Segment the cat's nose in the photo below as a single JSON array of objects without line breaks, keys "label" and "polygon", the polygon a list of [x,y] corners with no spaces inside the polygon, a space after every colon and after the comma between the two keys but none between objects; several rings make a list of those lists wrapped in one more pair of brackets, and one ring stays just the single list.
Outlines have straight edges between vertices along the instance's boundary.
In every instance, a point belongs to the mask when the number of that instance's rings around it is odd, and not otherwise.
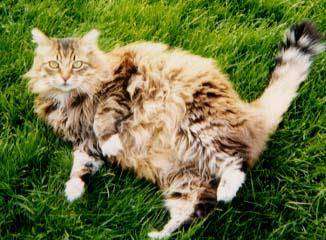
[{"label": "cat's nose", "polygon": [[69,79],[70,79],[70,75],[66,75],[62,76],[62,78],[65,84],[66,84]]}]

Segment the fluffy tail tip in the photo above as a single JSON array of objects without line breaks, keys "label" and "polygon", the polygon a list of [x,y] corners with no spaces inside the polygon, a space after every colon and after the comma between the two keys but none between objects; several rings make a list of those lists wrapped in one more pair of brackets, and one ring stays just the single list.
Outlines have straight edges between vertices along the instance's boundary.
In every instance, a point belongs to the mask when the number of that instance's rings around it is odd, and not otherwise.
[{"label": "fluffy tail tip", "polygon": [[293,47],[298,48],[302,53],[307,54],[311,56],[314,56],[324,51],[325,49],[325,45],[321,42],[324,38],[321,33],[319,33],[314,24],[310,22],[306,21],[299,24],[297,24],[293,25],[286,34],[286,39],[283,45],[281,46],[283,50]]}]

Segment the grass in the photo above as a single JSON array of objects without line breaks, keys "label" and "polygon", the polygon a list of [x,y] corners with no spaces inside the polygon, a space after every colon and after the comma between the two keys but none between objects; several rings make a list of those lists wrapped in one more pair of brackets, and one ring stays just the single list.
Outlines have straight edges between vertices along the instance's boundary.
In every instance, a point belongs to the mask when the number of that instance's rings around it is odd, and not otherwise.
[{"label": "grass", "polygon": [[[322,32],[326,31],[326,2],[321,0],[299,1],[270,0],[234,1],[229,0],[211,1],[207,0],[189,1],[125,1],[92,0],[54,1],[2,0],[0,7],[0,238],[5,239],[145,239],[147,232],[153,228],[162,228],[168,217],[162,205],[162,199],[156,187],[144,180],[136,179],[132,172],[123,172],[117,167],[107,167],[95,176],[87,194],[79,201],[69,205],[63,194],[64,184],[68,178],[72,161],[70,144],[58,139],[42,121],[38,120],[33,112],[33,97],[27,92],[26,83],[21,77],[32,64],[34,46],[31,42],[30,30],[36,26],[52,36],[62,37],[82,34],[94,27],[101,30],[100,46],[107,51],[114,46],[142,39],[162,42],[189,50],[197,54],[216,59],[222,70],[230,75],[231,80],[244,99],[251,100],[258,96],[267,84],[268,73],[273,64],[273,58],[285,29],[295,22],[307,19],[314,21]],[[195,223],[188,232],[179,232],[173,236],[177,239],[326,239],[326,227],[326,114],[325,110],[326,76],[326,57],[323,53],[314,63],[308,80],[302,85],[300,92],[256,167],[249,173],[245,185],[232,203],[223,205],[204,221]]]}]

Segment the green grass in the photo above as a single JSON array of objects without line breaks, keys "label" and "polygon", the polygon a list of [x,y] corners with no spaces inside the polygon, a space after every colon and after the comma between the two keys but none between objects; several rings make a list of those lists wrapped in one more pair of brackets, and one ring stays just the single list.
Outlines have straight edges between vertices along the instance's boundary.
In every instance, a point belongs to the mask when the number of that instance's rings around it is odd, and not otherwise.
[{"label": "green grass", "polygon": [[[43,122],[37,119],[33,111],[33,97],[27,92],[26,83],[21,77],[32,64],[34,46],[31,42],[30,30],[36,26],[50,35],[60,37],[82,34],[94,27],[101,30],[100,46],[107,51],[114,46],[138,40],[153,40],[184,48],[198,54],[216,59],[223,71],[229,74],[231,80],[244,99],[251,100],[258,96],[267,84],[269,70],[273,65],[273,59],[285,29],[295,22],[307,19],[314,21],[322,32],[326,30],[326,2],[322,0],[298,1],[289,0],[217,1],[200,0],[196,1],[107,1],[103,0],[81,1],[52,1],[2,0],[0,7],[0,238],[5,239],[145,239],[147,232],[153,228],[161,228],[167,220],[168,216],[162,205],[162,200],[157,188],[144,180],[136,179],[132,172],[123,172],[117,167],[108,166],[95,176],[88,192],[81,200],[69,205],[63,194],[64,184],[68,178],[72,161],[70,145],[57,138]],[[326,59],[323,53],[314,63],[309,78],[300,88],[300,92],[256,167],[248,175],[246,183],[232,203],[223,205],[204,221],[195,223],[188,232],[180,232],[174,235],[176,239],[326,239],[326,113],[325,109],[326,77]]]}]

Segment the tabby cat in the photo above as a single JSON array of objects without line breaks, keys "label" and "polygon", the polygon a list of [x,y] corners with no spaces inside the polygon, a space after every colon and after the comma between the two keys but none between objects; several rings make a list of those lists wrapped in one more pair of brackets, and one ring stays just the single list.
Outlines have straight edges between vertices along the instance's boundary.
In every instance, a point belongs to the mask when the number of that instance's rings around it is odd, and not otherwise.
[{"label": "tabby cat", "polygon": [[324,50],[324,46],[320,42],[320,35],[311,23],[305,22],[294,26],[287,32],[285,41],[277,58],[277,64],[271,75],[270,83],[262,95],[250,104],[241,100],[226,77],[216,66],[214,60],[201,57],[160,43],[138,42],[117,48],[107,53],[100,50],[97,45],[99,31],[93,30],[80,38],[50,38],[36,28],[32,30],[33,39],[37,44],[33,66],[26,75],[29,79],[30,91],[36,95],[35,106],[36,113],[60,135],[65,139],[73,143],[73,164],[70,177],[66,184],[65,194],[68,200],[72,201],[82,196],[85,188],[84,176],[96,173],[105,160],[118,163],[121,167],[134,169],[137,175],[157,184],[163,191],[166,206],[170,213],[170,220],[162,230],[149,233],[150,238],[165,238],[181,226],[197,217],[203,217],[214,208],[217,201],[228,202],[232,200],[245,180],[245,166],[252,167],[264,148],[269,137],[276,129],[294,97],[299,86],[306,78],[312,61],[312,57]]}]

